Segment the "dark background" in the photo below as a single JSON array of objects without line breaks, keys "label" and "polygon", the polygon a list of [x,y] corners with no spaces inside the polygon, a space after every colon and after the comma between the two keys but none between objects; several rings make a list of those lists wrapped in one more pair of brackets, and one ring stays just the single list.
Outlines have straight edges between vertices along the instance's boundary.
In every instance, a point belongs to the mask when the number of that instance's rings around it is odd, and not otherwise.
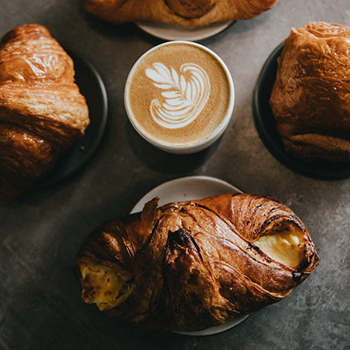
[{"label": "dark background", "polygon": [[[201,42],[217,53],[226,63],[232,74],[236,91],[235,107],[232,120],[222,138],[209,149],[195,155],[177,156],[164,153],[147,144],[133,129],[127,118],[123,104],[123,91],[128,72],[141,54],[162,41],[146,34],[133,24],[117,26],[104,23],[87,14],[78,0],[13,0],[2,2],[0,9],[0,36],[15,27],[27,23],[38,23],[47,26],[53,35],[63,46],[87,60],[99,71],[107,90],[109,111],[106,132],[98,150],[82,170],[62,183],[30,191],[19,200],[10,204],[0,203],[0,349],[62,350],[71,349],[259,349],[345,349],[350,347],[349,262],[350,180],[318,180],[295,173],[280,163],[270,154],[257,133],[252,115],[252,100],[254,88],[260,71],[269,54],[288,36],[292,26],[299,27],[310,21],[321,20],[345,24],[350,24],[349,0],[282,0],[271,10],[252,20],[238,21],[223,33]],[[99,312],[95,306],[84,304],[80,297],[80,288],[73,271],[76,252],[85,236],[96,226],[113,217],[128,213],[142,196],[156,186],[172,179],[192,175],[205,175],[220,178],[247,192],[275,197],[289,206],[302,218],[309,230],[322,260],[315,273],[282,302],[268,307],[227,332],[210,337],[195,337],[173,334],[149,335],[115,324]]]}]

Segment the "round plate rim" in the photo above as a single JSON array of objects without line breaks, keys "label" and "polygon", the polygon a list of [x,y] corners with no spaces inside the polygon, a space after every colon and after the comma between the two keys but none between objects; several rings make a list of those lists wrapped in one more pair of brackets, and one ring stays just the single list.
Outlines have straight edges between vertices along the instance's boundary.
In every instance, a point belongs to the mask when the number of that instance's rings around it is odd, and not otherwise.
[{"label": "round plate rim", "polygon": [[189,29],[181,27],[159,22],[151,22],[147,21],[141,22],[134,22],[138,27],[146,33],[160,39],[169,41],[174,40],[200,41],[211,38],[221,33],[227,29],[237,21],[230,21],[220,22],[209,24],[209,25],[193,29]]},{"label": "round plate rim", "polygon": [[[145,203],[155,197],[159,193],[169,188],[179,188],[179,186],[193,182],[211,184],[214,186],[218,185],[228,190],[220,192],[215,194],[220,194],[232,192],[238,192],[242,193],[242,191],[236,187],[225,181],[214,177],[206,176],[188,176],[167,181],[155,187],[145,194],[135,205],[131,211],[131,214],[140,211]],[[174,333],[190,336],[206,336],[218,334],[237,326],[250,316],[248,315],[240,315],[234,320],[218,326],[211,327],[207,329],[199,331],[191,332],[174,331]],[[180,201],[200,199],[214,195],[211,191],[204,191],[209,194],[199,198],[193,198],[183,199],[187,196],[179,196]],[[168,203],[170,201],[160,198],[160,202],[162,201],[161,205]]]}]

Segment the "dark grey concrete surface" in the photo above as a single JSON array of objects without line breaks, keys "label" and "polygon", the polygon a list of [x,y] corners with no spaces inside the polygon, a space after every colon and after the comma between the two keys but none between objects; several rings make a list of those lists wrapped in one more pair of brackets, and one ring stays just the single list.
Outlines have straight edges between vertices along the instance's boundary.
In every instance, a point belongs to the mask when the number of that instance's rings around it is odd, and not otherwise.
[{"label": "dark grey concrete surface", "polygon": [[[252,97],[255,84],[263,64],[270,53],[289,33],[292,26],[299,27],[310,21],[322,20],[350,25],[350,0],[282,0],[271,10],[252,20],[238,21],[226,31],[202,42],[221,56],[231,71],[236,89],[234,117],[223,137],[211,148],[196,155],[184,156],[170,155],[157,150],[143,141],[128,122],[123,103],[123,89],[128,72],[138,57],[148,49],[162,41],[146,34],[132,24],[117,26],[104,23],[86,14],[79,0],[12,0],[2,2],[0,9],[0,34],[25,23],[39,23],[47,26],[57,40],[63,45],[91,62],[100,73],[107,89],[109,101],[109,116],[107,129],[99,149],[83,170],[63,183],[29,192],[18,201],[8,204],[0,203],[0,350],[129,349],[218,349],[222,350],[235,349],[350,349],[350,271],[350,179],[328,181],[309,178],[293,172],[277,161],[264,146],[257,133],[252,116]],[[152,188],[168,180],[191,175],[204,175],[216,177],[231,183],[244,191],[275,197],[291,207],[307,225],[322,260],[315,273],[282,302],[268,307],[227,332],[210,337],[192,337],[175,334],[146,334],[115,324],[99,312],[95,306],[83,304],[80,297],[80,288],[72,270],[79,245],[87,234],[96,226],[113,217],[128,213],[137,201]]]}]

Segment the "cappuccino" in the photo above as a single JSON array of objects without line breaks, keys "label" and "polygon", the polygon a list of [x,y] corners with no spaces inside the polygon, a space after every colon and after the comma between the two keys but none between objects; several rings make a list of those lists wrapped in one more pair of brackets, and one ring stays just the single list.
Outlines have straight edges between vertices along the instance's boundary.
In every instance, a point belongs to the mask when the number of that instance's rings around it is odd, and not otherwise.
[{"label": "cappuccino", "polygon": [[234,97],[232,78],[227,68],[220,58],[210,50],[201,45],[189,42],[175,41],[160,45],[147,52],[136,62],[128,77],[125,89],[125,105],[128,116],[133,126],[147,141],[164,150],[177,153],[191,153],[207,147],[221,135],[227,125],[232,113]]}]

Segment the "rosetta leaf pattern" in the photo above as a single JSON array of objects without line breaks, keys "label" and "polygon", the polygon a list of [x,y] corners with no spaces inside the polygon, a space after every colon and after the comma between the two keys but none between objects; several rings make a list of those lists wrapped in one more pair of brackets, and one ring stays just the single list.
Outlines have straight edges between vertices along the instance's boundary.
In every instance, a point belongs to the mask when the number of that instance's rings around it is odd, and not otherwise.
[{"label": "rosetta leaf pattern", "polygon": [[208,75],[203,68],[196,64],[190,63],[181,65],[179,74],[173,67],[168,68],[162,63],[157,62],[145,71],[147,77],[152,80],[154,86],[160,89],[160,96],[151,101],[150,110],[152,116],[155,122],[164,127],[173,129],[183,127],[193,122],[200,114],[208,100],[210,91],[210,83]]}]

